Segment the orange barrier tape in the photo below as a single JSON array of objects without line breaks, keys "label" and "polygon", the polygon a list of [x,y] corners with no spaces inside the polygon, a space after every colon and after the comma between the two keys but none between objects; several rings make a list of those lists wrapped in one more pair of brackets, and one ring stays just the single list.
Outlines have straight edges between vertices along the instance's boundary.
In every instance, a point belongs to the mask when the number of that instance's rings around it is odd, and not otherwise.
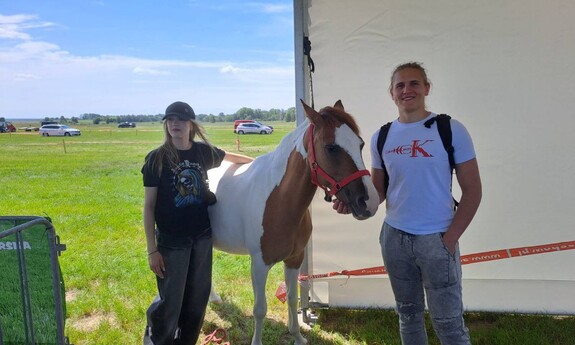
[{"label": "orange barrier tape", "polygon": [[[516,257],[562,251],[575,249],[575,241],[571,241],[567,242],[563,242],[526,247],[522,247],[498,250],[478,253],[461,256],[461,264],[463,265],[511,258]],[[299,277],[300,282],[319,278],[324,278],[336,276],[362,276],[367,275],[388,274],[384,266],[375,267],[352,270],[346,270],[339,272],[331,272],[322,274],[308,275],[310,276],[303,275]]]},{"label": "orange barrier tape", "polygon": [[[516,257],[562,251],[575,249],[575,241],[563,242],[526,247],[522,247],[498,250],[478,253],[461,256],[461,264],[463,265],[511,258]],[[344,270],[340,272],[333,272],[311,275],[300,275],[298,279],[304,281],[321,278],[326,278],[336,276],[358,276],[388,274],[384,266],[375,267],[352,270]],[[276,291],[276,297],[281,301],[285,303],[286,299],[286,287],[283,281]]]}]

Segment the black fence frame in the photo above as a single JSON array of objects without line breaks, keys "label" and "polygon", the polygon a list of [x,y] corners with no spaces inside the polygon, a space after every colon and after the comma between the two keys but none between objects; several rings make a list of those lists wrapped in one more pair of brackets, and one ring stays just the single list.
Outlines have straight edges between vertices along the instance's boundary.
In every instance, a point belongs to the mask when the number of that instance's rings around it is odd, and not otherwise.
[{"label": "black fence frame", "polygon": [[[56,328],[58,345],[70,345],[68,338],[64,334],[65,317],[63,305],[64,301],[61,291],[61,277],[58,257],[66,248],[65,244],[61,244],[54,227],[50,220],[44,217],[34,216],[1,216],[0,221],[7,222],[13,222],[14,227],[0,233],[0,239],[12,235],[16,236],[20,283],[20,287],[22,303],[22,309],[26,339],[25,345],[32,345],[36,344],[34,337],[34,327],[31,307],[30,292],[28,286],[28,280],[23,241],[22,232],[29,228],[39,224],[44,224],[46,228],[48,238],[52,275],[52,286],[55,305],[55,309],[54,313],[56,324]],[[2,333],[2,326],[0,323],[0,345],[4,344]]]}]

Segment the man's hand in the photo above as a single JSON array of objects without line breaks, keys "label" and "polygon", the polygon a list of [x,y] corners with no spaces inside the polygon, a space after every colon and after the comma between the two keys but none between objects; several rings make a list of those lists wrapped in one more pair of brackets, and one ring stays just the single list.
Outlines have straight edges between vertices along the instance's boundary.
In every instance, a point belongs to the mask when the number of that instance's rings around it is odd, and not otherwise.
[{"label": "man's hand", "polygon": [[458,238],[450,235],[453,233],[447,232],[442,235],[442,239],[444,244],[449,252],[453,255],[455,255],[456,247],[458,242]]},{"label": "man's hand", "polygon": [[341,214],[350,214],[351,212],[349,208],[348,208],[346,204],[338,199],[334,199],[333,202],[332,208]]}]

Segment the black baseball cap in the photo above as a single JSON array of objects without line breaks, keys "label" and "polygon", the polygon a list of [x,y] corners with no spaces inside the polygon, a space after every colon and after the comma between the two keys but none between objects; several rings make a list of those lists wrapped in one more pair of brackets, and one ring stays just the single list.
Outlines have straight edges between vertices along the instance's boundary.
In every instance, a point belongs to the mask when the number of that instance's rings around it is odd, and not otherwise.
[{"label": "black baseball cap", "polygon": [[195,120],[195,114],[191,106],[184,102],[178,101],[169,105],[166,109],[165,114],[161,120],[165,120],[169,116],[177,116],[181,120]]}]

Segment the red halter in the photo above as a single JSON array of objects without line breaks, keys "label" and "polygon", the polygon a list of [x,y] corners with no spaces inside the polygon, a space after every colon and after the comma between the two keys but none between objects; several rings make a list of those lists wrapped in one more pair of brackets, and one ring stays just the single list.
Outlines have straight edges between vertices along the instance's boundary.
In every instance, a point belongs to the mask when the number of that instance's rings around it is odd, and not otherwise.
[{"label": "red halter", "polygon": [[[326,173],[319,165],[316,161],[313,142],[314,124],[311,123],[308,130],[309,134],[309,147],[308,149],[310,154],[311,168],[312,175],[311,182],[325,191],[326,195],[324,199],[328,202],[330,202],[332,196],[338,193],[341,189],[354,180],[360,178],[365,175],[370,175],[369,171],[365,169],[363,170],[359,170],[338,182]],[[329,186],[324,186],[319,183],[318,174],[329,182]]]}]

